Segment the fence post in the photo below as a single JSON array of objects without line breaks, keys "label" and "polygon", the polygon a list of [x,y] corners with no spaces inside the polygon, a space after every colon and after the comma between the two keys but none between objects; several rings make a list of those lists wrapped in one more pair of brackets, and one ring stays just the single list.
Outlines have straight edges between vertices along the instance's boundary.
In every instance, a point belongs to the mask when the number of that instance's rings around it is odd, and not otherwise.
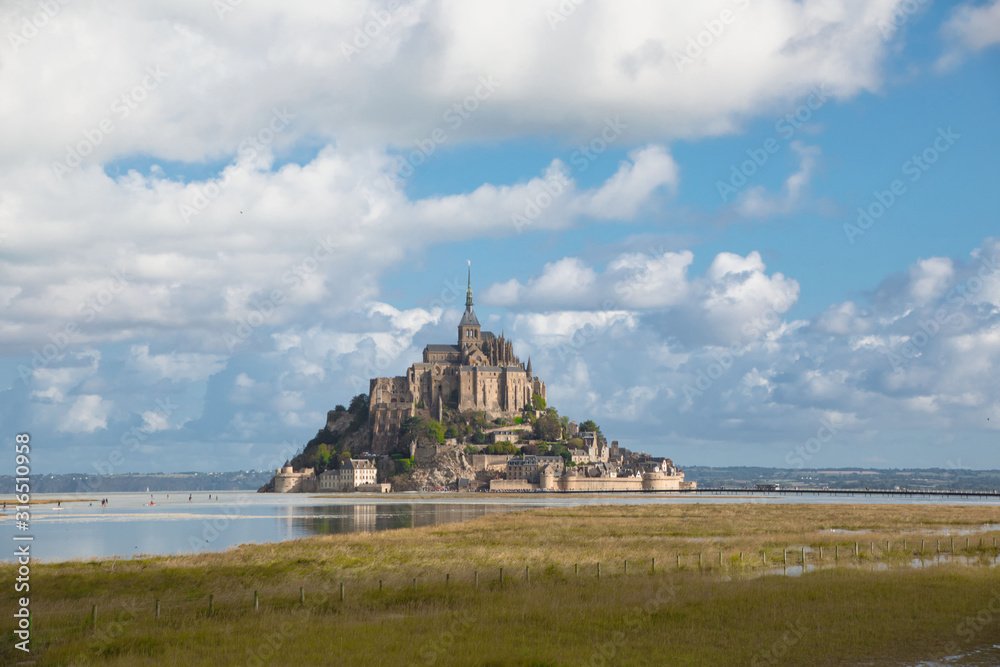
[{"label": "fence post", "polygon": [[601,575],[601,565],[599,561],[597,564],[597,578],[600,579]]},{"label": "fence post", "polygon": [[380,579],[379,582],[379,592],[381,593],[383,589],[383,580]]},{"label": "fence post", "polygon": [[678,569],[680,566],[680,554],[677,554],[676,557],[676,565]]},{"label": "fence post", "polygon": [[719,555],[719,563],[720,569],[723,565],[723,560],[722,553],[720,550]]},{"label": "fence post", "polygon": [[655,574],[655,557],[652,557],[651,562],[651,574]]},{"label": "fence post", "polygon": [[254,590],[254,610],[255,612],[259,610],[259,600],[258,591]]},{"label": "fence post", "polygon": [[345,586],[344,582],[340,582],[340,602],[344,602],[345,600]]},{"label": "fence post", "polygon": [[526,566],[525,569],[525,576],[526,582],[530,583],[530,566]]},{"label": "fence post", "polygon": [[209,606],[208,611],[211,616],[214,612],[214,594],[210,594],[209,597]]},{"label": "fence post", "polygon": [[804,547],[802,547],[801,550],[801,563],[804,567],[805,563],[805,558],[804,551]]},{"label": "fence post", "polygon": [[160,617],[160,600],[156,598],[155,603],[155,607],[154,618],[159,619]]},{"label": "fence post", "polygon": [[627,559],[625,560],[624,561],[624,574],[627,575],[628,567],[628,563]]},{"label": "fence post", "polygon": [[449,587],[450,583],[450,573],[446,573],[446,588]]},{"label": "fence post", "polygon": [[501,567],[500,570],[500,583],[502,586],[503,582],[503,567]]},{"label": "fence post", "polygon": [[703,565],[703,553],[699,552],[699,569],[702,569]]},{"label": "fence post", "polygon": [[575,565],[574,573],[578,576],[579,572],[579,565],[577,562]]}]

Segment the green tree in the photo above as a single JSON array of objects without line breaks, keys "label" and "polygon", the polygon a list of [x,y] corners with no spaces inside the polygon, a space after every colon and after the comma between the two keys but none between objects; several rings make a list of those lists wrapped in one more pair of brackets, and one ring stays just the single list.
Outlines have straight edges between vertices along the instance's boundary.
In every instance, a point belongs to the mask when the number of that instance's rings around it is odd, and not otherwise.
[{"label": "green tree", "polygon": [[404,421],[400,428],[399,434],[401,442],[408,445],[410,441],[415,441],[419,445],[427,445],[444,443],[445,431],[444,427],[441,423],[434,420],[427,420],[420,417],[410,417]]},{"label": "green tree", "polygon": [[605,440],[605,439],[600,427],[592,420],[587,420],[580,424],[579,430],[582,432],[593,432],[597,434],[598,440]]},{"label": "green tree", "polygon": [[348,412],[354,415],[363,414],[366,416],[369,408],[369,398],[367,394],[358,394],[351,399],[348,409]]},{"label": "green tree", "polygon": [[316,450],[315,460],[320,472],[321,472],[329,468],[329,464],[332,453],[329,446],[325,443],[321,443]]},{"label": "green tree", "polygon": [[561,438],[562,428],[557,418],[549,414],[544,414],[537,419],[533,426],[533,431],[536,438],[547,441],[556,441]]},{"label": "green tree", "polygon": [[445,427],[439,422],[435,420],[429,420],[427,423],[427,434],[429,438],[435,440],[439,444],[443,443],[445,438]]},{"label": "green tree", "polygon": [[532,404],[535,410],[541,411],[546,409],[546,401],[541,395],[537,394],[533,394],[532,399]]}]

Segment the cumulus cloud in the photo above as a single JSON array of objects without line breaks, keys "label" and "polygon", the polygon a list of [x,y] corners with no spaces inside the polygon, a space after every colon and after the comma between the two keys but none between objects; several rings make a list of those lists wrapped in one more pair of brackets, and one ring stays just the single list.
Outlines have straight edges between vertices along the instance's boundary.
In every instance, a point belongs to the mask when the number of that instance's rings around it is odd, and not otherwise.
[{"label": "cumulus cloud", "polygon": [[[917,465],[918,461],[907,453],[907,440],[884,436],[872,442],[873,434],[927,430],[970,429],[971,433],[1000,427],[985,419],[1000,412],[1000,291],[1000,240],[988,239],[965,259],[933,257],[919,260],[903,273],[888,276],[867,293],[866,303],[837,303],[808,321],[788,321],[778,310],[728,339],[683,342],[662,320],[689,318],[694,309],[634,310],[611,315],[602,311],[525,312],[513,315],[519,340],[531,347],[534,367],[545,369],[551,404],[572,404],[623,436],[640,433],[643,446],[661,442],[674,448],[712,445],[722,452],[735,439],[773,448],[771,463],[790,466],[819,464],[842,447],[862,446],[895,465]],[[772,293],[765,288],[766,268],[756,253],[743,256],[722,252],[702,275],[691,279],[691,300],[702,307],[709,305],[735,322],[743,318],[742,298]],[[800,448],[823,427],[836,433],[822,454]],[[949,455],[923,451],[918,464],[946,467]],[[653,432],[665,433],[662,439],[650,438]],[[615,335],[623,325],[628,335]]]},{"label": "cumulus cloud", "polygon": [[952,10],[951,15],[941,28],[941,33],[947,45],[937,64],[938,69],[945,71],[957,66],[970,52],[977,52],[1000,43],[1000,0],[993,0],[984,4],[976,5],[969,3],[963,4]]},{"label": "cumulus cloud", "polygon": [[[385,10],[383,3],[355,1],[321,9],[302,1],[272,6],[241,5],[221,20],[212,4],[147,2],[111,16],[86,2],[66,5],[35,35],[14,45],[0,75],[1,123],[12,130],[0,153],[0,163],[18,163],[28,154],[49,165],[107,122],[113,125],[87,158],[101,162],[136,153],[189,162],[231,156],[239,144],[267,127],[274,108],[287,109],[295,121],[272,141],[280,150],[304,137],[321,137],[356,144],[389,144],[410,148],[438,127],[452,143],[474,135],[498,138],[556,130],[584,140],[600,128],[608,117],[628,111],[629,132],[636,143],[652,138],[709,135],[732,131],[747,114],[802,95],[815,85],[827,83],[839,98],[877,87],[884,47],[877,22],[890,20],[895,3],[881,0],[798,3],[786,0],[750,4],[736,13],[738,18],[685,70],[675,60],[705,28],[703,24],[734,4],[721,0],[698,4],[593,0],[553,26],[551,16],[559,4],[520,0],[499,6],[453,0],[406,1],[370,43],[357,48],[358,35]],[[24,2],[0,18],[0,33],[19,35],[37,5]],[[448,111],[465,103],[475,121]],[[47,86],[29,85],[44,67]]]},{"label": "cumulus cloud", "polygon": [[702,276],[688,277],[687,270],[694,258],[692,251],[666,252],[650,255],[627,253],[614,257],[600,272],[577,258],[568,257],[545,265],[541,274],[524,283],[514,280],[490,286],[483,293],[484,302],[501,304],[513,309],[570,308],[598,312],[648,313],[647,320],[654,322],[665,333],[686,344],[726,343],[737,340],[750,328],[762,331],[774,328],[779,322],[778,315],[788,310],[798,298],[799,284],[780,273],[769,275],[759,253],[755,251],[745,257],[730,253],[718,253]]},{"label": "cumulus cloud", "polygon": [[224,366],[225,358],[218,355],[173,352],[166,354],[150,354],[148,345],[132,345],[131,350],[131,363],[138,369],[143,372],[149,373],[156,378],[162,378],[174,381],[194,381],[203,380],[217,372]]},{"label": "cumulus cloud", "polygon": [[753,218],[766,218],[778,214],[787,214],[801,205],[806,194],[812,175],[817,167],[821,150],[816,146],[806,145],[799,141],[793,141],[790,145],[798,155],[800,161],[798,170],[789,176],[784,183],[781,194],[770,195],[763,186],[756,186],[741,193],[734,205],[737,211],[743,216]]},{"label": "cumulus cloud", "polygon": [[61,432],[74,432],[91,433],[99,429],[106,429],[108,416],[113,404],[98,395],[87,394],[77,396],[58,422],[57,430]]}]

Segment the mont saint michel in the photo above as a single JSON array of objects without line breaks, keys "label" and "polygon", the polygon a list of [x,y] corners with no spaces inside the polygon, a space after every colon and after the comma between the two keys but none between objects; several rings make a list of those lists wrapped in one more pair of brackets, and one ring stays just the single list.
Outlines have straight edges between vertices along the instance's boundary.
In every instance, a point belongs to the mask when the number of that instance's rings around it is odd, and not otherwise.
[{"label": "mont saint michel", "polygon": [[413,363],[402,376],[371,378],[369,394],[355,396],[349,407],[339,406],[329,412],[326,425],[300,454],[280,467],[262,492],[371,491],[409,490],[504,491],[664,491],[696,488],[670,459],[633,452],[613,440],[609,442],[592,419],[577,424],[547,405],[546,383],[533,372],[531,360],[521,361],[510,338],[483,330],[475,312],[470,265],[464,311],[458,323],[456,343],[426,344],[420,362]]}]

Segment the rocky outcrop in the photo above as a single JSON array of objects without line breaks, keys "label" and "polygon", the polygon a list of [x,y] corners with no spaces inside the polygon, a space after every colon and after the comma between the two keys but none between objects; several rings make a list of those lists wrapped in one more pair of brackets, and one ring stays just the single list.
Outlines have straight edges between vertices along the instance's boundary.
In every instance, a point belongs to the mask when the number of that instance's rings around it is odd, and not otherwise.
[{"label": "rocky outcrop", "polygon": [[462,445],[440,445],[435,447],[434,453],[429,456],[424,455],[416,456],[413,468],[407,473],[393,478],[393,489],[399,491],[412,491],[427,492],[445,489],[456,490],[458,478],[477,480],[470,458],[465,452]]}]

